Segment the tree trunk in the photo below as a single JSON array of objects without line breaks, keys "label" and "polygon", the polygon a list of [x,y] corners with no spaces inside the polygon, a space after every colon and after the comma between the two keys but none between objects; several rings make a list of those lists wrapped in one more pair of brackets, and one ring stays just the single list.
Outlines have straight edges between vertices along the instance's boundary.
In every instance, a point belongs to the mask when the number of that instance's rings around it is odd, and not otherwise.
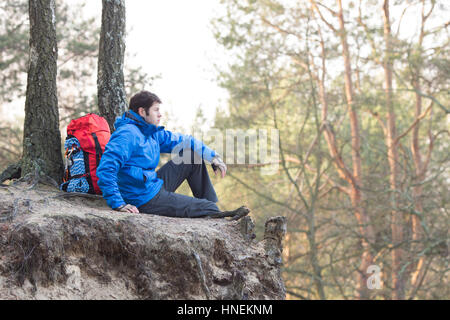
[{"label": "tree trunk", "polygon": [[328,103],[325,90],[324,76],[326,71],[325,60],[325,54],[323,38],[321,42],[323,75],[321,79],[317,78],[319,89],[319,95],[322,105],[322,120],[325,125],[325,137],[329,150],[339,174],[341,178],[347,181],[351,186],[345,189],[351,200],[353,211],[358,224],[358,228],[362,237],[361,240],[362,248],[361,261],[358,272],[357,287],[357,295],[358,299],[368,299],[370,295],[367,284],[368,276],[367,270],[373,262],[373,257],[371,251],[371,245],[374,241],[375,235],[370,219],[363,202],[364,197],[362,189],[363,185],[362,166],[362,161],[360,153],[361,146],[360,137],[360,127],[358,115],[354,102],[354,92],[352,80],[352,75],[351,60],[348,43],[343,12],[342,1],[337,0],[339,11],[335,13],[339,21],[339,29],[336,28],[326,20],[320,12],[316,2],[311,0],[313,6],[320,16],[323,21],[340,37],[342,48],[342,56],[344,60],[345,72],[345,90],[348,114],[350,119],[351,131],[352,162],[353,168],[347,167],[338,149],[336,138],[331,126],[327,121]]},{"label": "tree trunk", "polygon": [[103,0],[101,34],[99,48],[98,75],[97,83],[98,87],[98,103],[101,116],[105,117],[109,124],[112,133],[114,130],[114,124],[116,117],[121,115],[127,108],[127,101],[124,83],[124,76],[123,71],[124,63],[125,41],[125,24],[126,20],[125,11],[125,0],[117,0],[113,1],[107,0]]},{"label": "tree trunk", "polygon": [[340,33],[345,69],[345,88],[348,112],[350,118],[352,155],[353,173],[350,196],[355,215],[359,225],[360,232],[365,236],[362,240],[363,253],[362,253],[357,290],[359,299],[369,299],[369,293],[367,283],[368,276],[367,271],[368,267],[372,264],[373,258],[370,247],[370,242],[374,241],[374,234],[373,229],[363,203],[363,194],[362,189],[363,185],[362,168],[362,162],[360,152],[361,147],[360,138],[360,129],[358,115],[355,108],[354,101],[354,93],[352,79],[351,61],[347,39],[342,4],[341,0],[338,0],[339,10],[338,15],[340,26]]},{"label": "tree trunk", "polygon": [[[426,173],[428,168],[428,160],[424,163],[419,143],[420,120],[412,130],[411,149],[414,163],[415,175],[413,190],[413,198],[416,212],[423,214],[423,191],[422,184],[426,177]],[[423,250],[424,232],[420,217],[416,214],[412,216],[412,239],[413,243],[412,250],[414,256]],[[418,119],[422,113],[422,96],[418,93],[422,91],[421,82],[421,77],[422,71],[421,66],[417,66],[413,75],[412,84],[415,91],[415,96],[416,100],[415,107],[415,118]],[[413,264],[414,270],[411,276],[411,288],[412,296],[417,291],[425,275],[425,255],[422,255],[417,263]],[[417,49],[422,55],[422,48],[425,35],[425,24],[434,9],[434,2],[428,13],[425,13],[425,1],[422,0],[421,26]],[[431,140],[428,147],[429,157],[433,149],[433,144]]]},{"label": "tree trunk", "polygon": [[391,32],[389,6],[389,0],[385,0],[383,5],[384,19],[384,29],[385,51],[383,67],[385,75],[385,93],[387,116],[386,144],[388,149],[388,161],[390,169],[390,174],[391,214],[391,226],[393,250],[392,251],[392,263],[393,299],[404,299],[404,283],[401,271],[403,260],[403,250],[401,246],[403,239],[403,216],[401,212],[397,210],[398,206],[398,164],[399,160],[396,127],[396,119],[393,107],[392,94],[392,78],[393,66],[391,56]]},{"label": "tree trunk", "polygon": [[[415,176],[413,190],[413,199],[416,212],[423,214],[423,193],[422,184],[425,179],[425,174],[427,169],[423,164],[421,152],[419,144],[419,136],[420,122],[414,127],[411,142],[411,149],[414,162]],[[412,239],[413,243],[412,248],[412,255],[417,255],[423,248],[424,232],[419,215],[412,215]],[[422,255],[417,263],[412,265],[416,267],[411,277],[411,292],[415,292],[421,282],[425,272],[425,255]],[[422,109],[422,97],[417,92],[420,92],[421,88],[419,80],[413,80],[413,84],[416,91],[416,101],[415,117],[417,118],[421,115]],[[432,148],[431,143],[429,148]]]},{"label": "tree trunk", "polygon": [[55,21],[55,0],[29,0],[30,36],[30,50],[25,109],[22,167],[22,175],[24,176],[29,173],[36,173],[49,176],[57,182],[62,182],[63,168],[60,131],[56,81],[57,71],[57,45]]}]

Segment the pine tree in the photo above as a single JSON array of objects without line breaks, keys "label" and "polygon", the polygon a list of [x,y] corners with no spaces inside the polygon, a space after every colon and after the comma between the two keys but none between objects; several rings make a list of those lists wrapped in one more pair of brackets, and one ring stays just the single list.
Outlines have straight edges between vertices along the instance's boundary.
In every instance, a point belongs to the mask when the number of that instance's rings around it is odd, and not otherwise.
[{"label": "pine tree", "polygon": [[21,163],[22,176],[36,172],[40,175],[49,176],[57,182],[62,181],[63,166],[61,150],[61,137],[59,129],[59,116],[56,84],[57,68],[57,50],[55,6],[55,0],[29,0],[30,34],[30,53],[26,97],[23,148],[23,155]]}]

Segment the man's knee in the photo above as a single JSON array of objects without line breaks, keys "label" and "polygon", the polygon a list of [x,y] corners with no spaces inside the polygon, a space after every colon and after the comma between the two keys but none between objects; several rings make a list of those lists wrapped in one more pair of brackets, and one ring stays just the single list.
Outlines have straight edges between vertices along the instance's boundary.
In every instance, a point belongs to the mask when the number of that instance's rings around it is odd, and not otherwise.
[{"label": "man's knee", "polygon": [[173,165],[178,167],[179,168],[183,169],[183,171],[192,172],[201,170],[204,166],[206,166],[205,162],[202,159],[199,163],[197,162],[185,161],[181,161],[171,160]]}]

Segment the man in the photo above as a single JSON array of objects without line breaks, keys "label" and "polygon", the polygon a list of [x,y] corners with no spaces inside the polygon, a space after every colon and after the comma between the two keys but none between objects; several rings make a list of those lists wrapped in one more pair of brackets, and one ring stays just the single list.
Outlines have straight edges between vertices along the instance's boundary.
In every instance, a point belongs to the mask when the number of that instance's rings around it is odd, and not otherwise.
[{"label": "man", "polygon": [[[98,184],[109,206],[117,211],[135,213],[144,213],[176,217],[199,217],[220,218],[231,217],[231,221],[239,219],[249,214],[249,209],[243,206],[233,211],[220,211],[216,204],[218,200],[209,177],[204,159],[211,162],[216,176],[219,170],[223,179],[226,175],[227,167],[218,154],[191,136],[172,133],[159,126],[161,118],[160,108],[161,100],[154,94],[147,91],[142,91],[133,96],[130,101],[129,110],[116,120],[114,125],[116,130],[111,136],[97,170]],[[170,153],[175,150],[176,157],[155,171],[160,159],[160,153]],[[174,193],[184,180],[187,180],[194,197]]]}]

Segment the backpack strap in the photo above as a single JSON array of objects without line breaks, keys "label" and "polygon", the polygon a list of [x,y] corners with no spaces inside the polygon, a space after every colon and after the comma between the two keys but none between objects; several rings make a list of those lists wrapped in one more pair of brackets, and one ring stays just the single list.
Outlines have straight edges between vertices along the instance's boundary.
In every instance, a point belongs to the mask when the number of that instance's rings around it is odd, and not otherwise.
[{"label": "backpack strap", "polygon": [[96,166],[98,167],[100,163],[100,160],[103,154],[103,152],[97,136],[96,133],[92,133],[93,139],[94,139],[96,155]]}]

